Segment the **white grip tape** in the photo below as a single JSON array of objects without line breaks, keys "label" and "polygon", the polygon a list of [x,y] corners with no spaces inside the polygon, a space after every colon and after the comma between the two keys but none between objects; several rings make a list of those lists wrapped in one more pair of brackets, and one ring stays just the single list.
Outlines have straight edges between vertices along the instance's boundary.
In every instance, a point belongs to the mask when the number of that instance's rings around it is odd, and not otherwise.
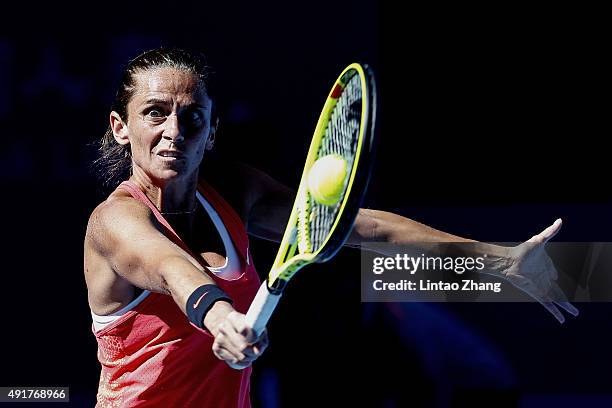
[{"label": "white grip tape", "polygon": [[245,321],[249,326],[253,328],[257,335],[259,336],[265,327],[278,303],[280,299],[281,295],[275,295],[270,293],[267,287],[267,282],[264,281],[260,287],[246,315]]}]

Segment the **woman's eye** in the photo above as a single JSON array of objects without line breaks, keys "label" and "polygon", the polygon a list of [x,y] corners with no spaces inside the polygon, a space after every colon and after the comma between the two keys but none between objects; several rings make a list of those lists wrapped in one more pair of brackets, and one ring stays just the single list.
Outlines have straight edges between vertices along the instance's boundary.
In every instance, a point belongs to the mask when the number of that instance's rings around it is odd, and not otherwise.
[{"label": "woman's eye", "polygon": [[184,117],[187,122],[192,125],[196,126],[200,125],[203,119],[203,114],[199,111],[195,110],[197,111],[191,111],[186,113]]},{"label": "woman's eye", "polygon": [[198,121],[202,120],[202,115],[201,113],[196,111],[191,114],[191,120],[194,122],[200,122]]},{"label": "woman's eye", "polygon": [[160,110],[156,109],[152,109],[146,114],[150,117],[155,118],[159,118],[163,117],[163,113]]}]

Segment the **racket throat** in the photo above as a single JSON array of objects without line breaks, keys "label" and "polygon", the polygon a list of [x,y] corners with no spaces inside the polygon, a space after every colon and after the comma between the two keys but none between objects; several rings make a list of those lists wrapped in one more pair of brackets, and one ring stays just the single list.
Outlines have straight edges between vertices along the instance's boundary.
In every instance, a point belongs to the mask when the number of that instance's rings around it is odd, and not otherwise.
[{"label": "racket throat", "polygon": [[276,279],[275,281],[270,284],[269,280],[267,280],[265,286],[271,295],[280,295],[286,286],[288,282],[282,279]]}]

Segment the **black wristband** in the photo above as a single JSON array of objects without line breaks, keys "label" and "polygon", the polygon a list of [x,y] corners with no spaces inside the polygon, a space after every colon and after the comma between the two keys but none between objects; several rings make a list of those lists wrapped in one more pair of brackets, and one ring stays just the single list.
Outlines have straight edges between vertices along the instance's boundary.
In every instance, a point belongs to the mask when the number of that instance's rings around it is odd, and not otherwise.
[{"label": "black wristband", "polygon": [[217,286],[212,284],[208,284],[198,287],[189,297],[186,306],[186,311],[189,321],[200,328],[205,329],[203,321],[206,314],[215,302],[221,300],[233,303],[232,299],[221,289]]}]

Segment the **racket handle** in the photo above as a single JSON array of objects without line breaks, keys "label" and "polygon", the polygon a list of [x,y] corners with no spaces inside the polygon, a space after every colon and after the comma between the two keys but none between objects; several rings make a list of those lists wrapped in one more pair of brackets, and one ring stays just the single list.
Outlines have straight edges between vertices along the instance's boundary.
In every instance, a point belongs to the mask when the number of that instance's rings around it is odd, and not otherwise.
[{"label": "racket handle", "polygon": [[281,294],[275,295],[270,292],[267,287],[267,282],[264,281],[260,287],[247,313],[245,318],[247,325],[253,328],[258,337],[266,326],[270,318],[280,299]]}]

